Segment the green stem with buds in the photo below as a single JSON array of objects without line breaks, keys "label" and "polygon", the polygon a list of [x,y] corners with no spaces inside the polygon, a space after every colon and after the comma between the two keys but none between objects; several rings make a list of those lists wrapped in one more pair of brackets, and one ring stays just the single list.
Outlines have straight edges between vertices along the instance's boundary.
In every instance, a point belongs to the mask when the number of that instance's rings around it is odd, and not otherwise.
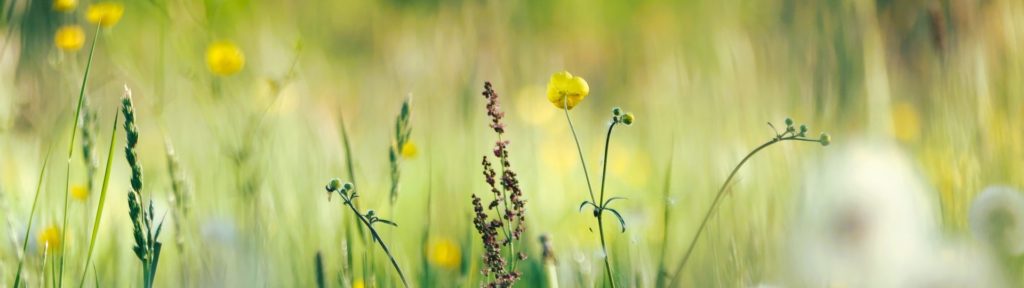
[{"label": "green stem with buds", "polygon": [[730,183],[740,168],[753,156],[762,150],[774,144],[786,141],[799,141],[820,143],[823,145],[828,145],[827,134],[823,134],[821,139],[814,139],[804,138],[803,135],[806,131],[804,127],[799,134],[792,128],[791,120],[787,119],[787,131],[781,134],[776,133],[776,137],[759,146],[746,155],[731,172],[718,191],[710,207],[704,217],[688,247],[682,260],[675,270],[669,283],[668,287],[675,287],[683,269],[687,263],[696,245],[707,225],[709,220],[716,210]]},{"label": "green stem with buds", "polygon": [[373,210],[369,210],[365,216],[357,210],[352,201],[358,196],[354,192],[354,185],[347,183],[342,186],[337,178],[330,181],[326,188],[328,193],[337,192],[341,197],[344,205],[348,207],[356,216],[368,229],[374,241],[378,243],[381,248],[385,253],[398,274],[402,282],[404,287],[409,287],[408,283],[404,274],[389,248],[376,231],[372,224],[376,222],[380,222],[391,225],[398,226],[393,222],[379,218],[373,215]]}]

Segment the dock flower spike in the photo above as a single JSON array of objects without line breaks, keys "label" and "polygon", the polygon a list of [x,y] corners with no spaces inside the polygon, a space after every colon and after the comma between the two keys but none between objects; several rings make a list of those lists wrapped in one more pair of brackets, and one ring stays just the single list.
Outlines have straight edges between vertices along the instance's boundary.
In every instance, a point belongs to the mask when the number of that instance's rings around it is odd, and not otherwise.
[{"label": "dock flower spike", "polygon": [[586,81],[581,77],[573,75],[566,71],[562,71],[552,75],[547,87],[547,98],[556,107],[562,109],[571,109],[585,98],[589,93],[589,87]]}]

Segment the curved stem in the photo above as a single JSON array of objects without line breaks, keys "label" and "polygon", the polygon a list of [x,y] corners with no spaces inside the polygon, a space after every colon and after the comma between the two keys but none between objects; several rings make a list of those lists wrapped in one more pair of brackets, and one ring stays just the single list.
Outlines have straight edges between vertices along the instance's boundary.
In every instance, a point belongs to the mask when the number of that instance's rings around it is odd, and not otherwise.
[{"label": "curved stem", "polygon": [[[409,287],[405,276],[394,257],[391,253],[390,250],[380,237],[378,233],[372,226],[370,222],[361,214],[355,208],[351,203],[351,201],[346,201],[345,200],[346,204],[368,229],[373,237],[388,257],[395,269],[399,275],[404,287]],[[350,199],[344,199],[347,200],[352,200]]]},{"label": "curved stem", "polygon": [[788,140],[811,142],[818,142],[820,141],[810,139],[802,138],[795,136],[783,137],[780,135],[759,146],[746,155],[731,172],[718,191],[711,205],[703,219],[688,247],[681,262],[676,268],[669,283],[668,287],[675,287],[682,271],[691,256],[696,244],[705,229],[710,218],[716,209],[730,183],[740,168],[754,155],[765,148],[773,144]]},{"label": "curved stem", "polygon": [[[608,159],[608,155],[610,140],[613,129],[618,122],[614,120],[609,126],[606,136],[602,165],[602,174],[600,186],[600,192],[599,196],[600,204],[594,204],[604,209],[604,200],[605,182],[607,173]],[[605,268],[608,280],[612,288],[616,287],[612,274],[610,262],[610,255],[607,251],[602,218],[603,211],[602,211],[596,215],[598,221],[599,231],[599,235],[601,242],[604,259]]]},{"label": "curved stem", "polygon": [[618,122],[614,120],[609,126],[606,137],[605,145],[602,164],[602,178],[601,178],[599,199],[600,201],[599,205],[603,207],[604,203],[605,180],[606,178],[609,147],[611,136],[613,129]]},{"label": "curved stem", "polygon": [[567,97],[563,97],[564,101],[563,111],[564,111],[577,148],[585,176],[588,189],[590,195],[591,201],[598,205],[596,201],[589,177],[589,172],[587,171],[587,167],[580,143],[569,114],[568,109],[568,103]]}]

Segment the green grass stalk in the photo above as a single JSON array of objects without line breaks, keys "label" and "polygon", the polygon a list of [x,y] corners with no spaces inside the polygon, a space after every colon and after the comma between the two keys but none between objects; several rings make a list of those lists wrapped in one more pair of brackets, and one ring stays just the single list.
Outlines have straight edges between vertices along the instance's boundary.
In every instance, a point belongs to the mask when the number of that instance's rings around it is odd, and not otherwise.
[{"label": "green grass stalk", "polygon": [[21,283],[21,278],[24,262],[25,262],[29,237],[33,223],[34,216],[42,189],[41,189],[46,170],[53,147],[53,145],[51,145],[44,157],[42,166],[40,171],[35,194],[32,205],[20,255],[22,256],[19,260],[14,283],[11,287],[18,288]]},{"label": "green grass stalk", "polygon": [[91,262],[91,257],[94,250],[100,224],[102,218],[103,210],[109,186],[109,182],[113,159],[115,143],[116,143],[116,134],[120,113],[115,113],[115,116],[111,130],[111,136],[102,184],[96,212],[90,237],[90,241],[86,259],[83,266],[87,268],[84,270],[81,278],[79,287],[84,287],[87,276],[88,267]]},{"label": "green grass stalk", "polygon": [[94,56],[95,48],[98,40],[102,25],[96,25],[97,27],[91,44],[86,67],[83,75],[83,79],[80,88],[70,140],[68,151],[66,175],[65,195],[62,228],[59,271],[57,277],[58,287],[62,287],[63,283],[63,278],[64,264],[67,252],[65,249],[66,243],[67,225],[70,190],[70,175],[72,158],[75,145],[75,139],[77,135],[78,127],[84,100],[84,93]]}]

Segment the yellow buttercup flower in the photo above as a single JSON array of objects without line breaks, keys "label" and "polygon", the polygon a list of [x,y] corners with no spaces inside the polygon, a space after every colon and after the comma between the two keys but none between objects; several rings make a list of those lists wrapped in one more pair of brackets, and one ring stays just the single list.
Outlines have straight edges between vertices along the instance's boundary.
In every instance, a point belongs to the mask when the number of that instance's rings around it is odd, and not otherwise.
[{"label": "yellow buttercup flower", "polygon": [[120,20],[124,12],[123,4],[110,2],[101,2],[89,6],[86,12],[86,18],[88,22],[97,24],[103,27],[112,27]]},{"label": "yellow buttercup flower", "polygon": [[245,63],[244,53],[233,43],[225,41],[217,42],[210,45],[207,50],[206,59],[208,67],[212,73],[222,76],[228,76],[236,73],[244,67]]},{"label": "yellow buttercup flower", "polygon": [[547,88],[547,96],[549,101],[557,107],[561,109],[571,109],[589,94],[589,87],[586,81],[582,78],[578,76],[574,76],[568,72],[562,71],[552,75]]},{"label": "yellow buttercup flower", "polygon": [[461,261],[461,253],[459,248],[452,240],[445,238],[438,239],[435,239],[428,244],[427,256],[430,263],[437,266],[449,269],[454,269],[458,267]]},{"label": "yellow buttercup flower", "polygon": [[53,3],[53,9],[60,12],[69,12],[73,10],[77,5],[77,0],[54,0]]},{"label": "yellow buttercup flower", "polygon": [[71,196],[75,199],[81,201],[87,201],[89,197],[89,189],[84,185],[82,185],[78,184],[80,185],[75,185],[71,187]]},{"label": "yellow buttercup flower", "polygon": [[893,125],[893,135],[899,140],[906,143],[915,141],[919,138],[920,132],[920,118],[914,106],[908,102],[898,102],[893,106],[892,113]]},{"label": "yellow buttercup flower", "polygon": [[407,159],[414,159],[418,154],[418,148],[412,141],[408,141],[403,146],[401,150],[401,154],[402,158]]},{"label": "yellow buttercup flower", "polygon": [[59,227],[55,225],[51,225],[41,231],[38,237],[39,245],[40,249],[47,246],[50,251],[56,251],[60,249],[61,243],[61,231]]},{"label": "yellow buttercup flower", "polygon": [[55,46],[65,52],[75,52],[82,48],[85,40],[84,30],[79,25],[66,25],[59,28],[58,29],[55,34],[54,39]]}]

